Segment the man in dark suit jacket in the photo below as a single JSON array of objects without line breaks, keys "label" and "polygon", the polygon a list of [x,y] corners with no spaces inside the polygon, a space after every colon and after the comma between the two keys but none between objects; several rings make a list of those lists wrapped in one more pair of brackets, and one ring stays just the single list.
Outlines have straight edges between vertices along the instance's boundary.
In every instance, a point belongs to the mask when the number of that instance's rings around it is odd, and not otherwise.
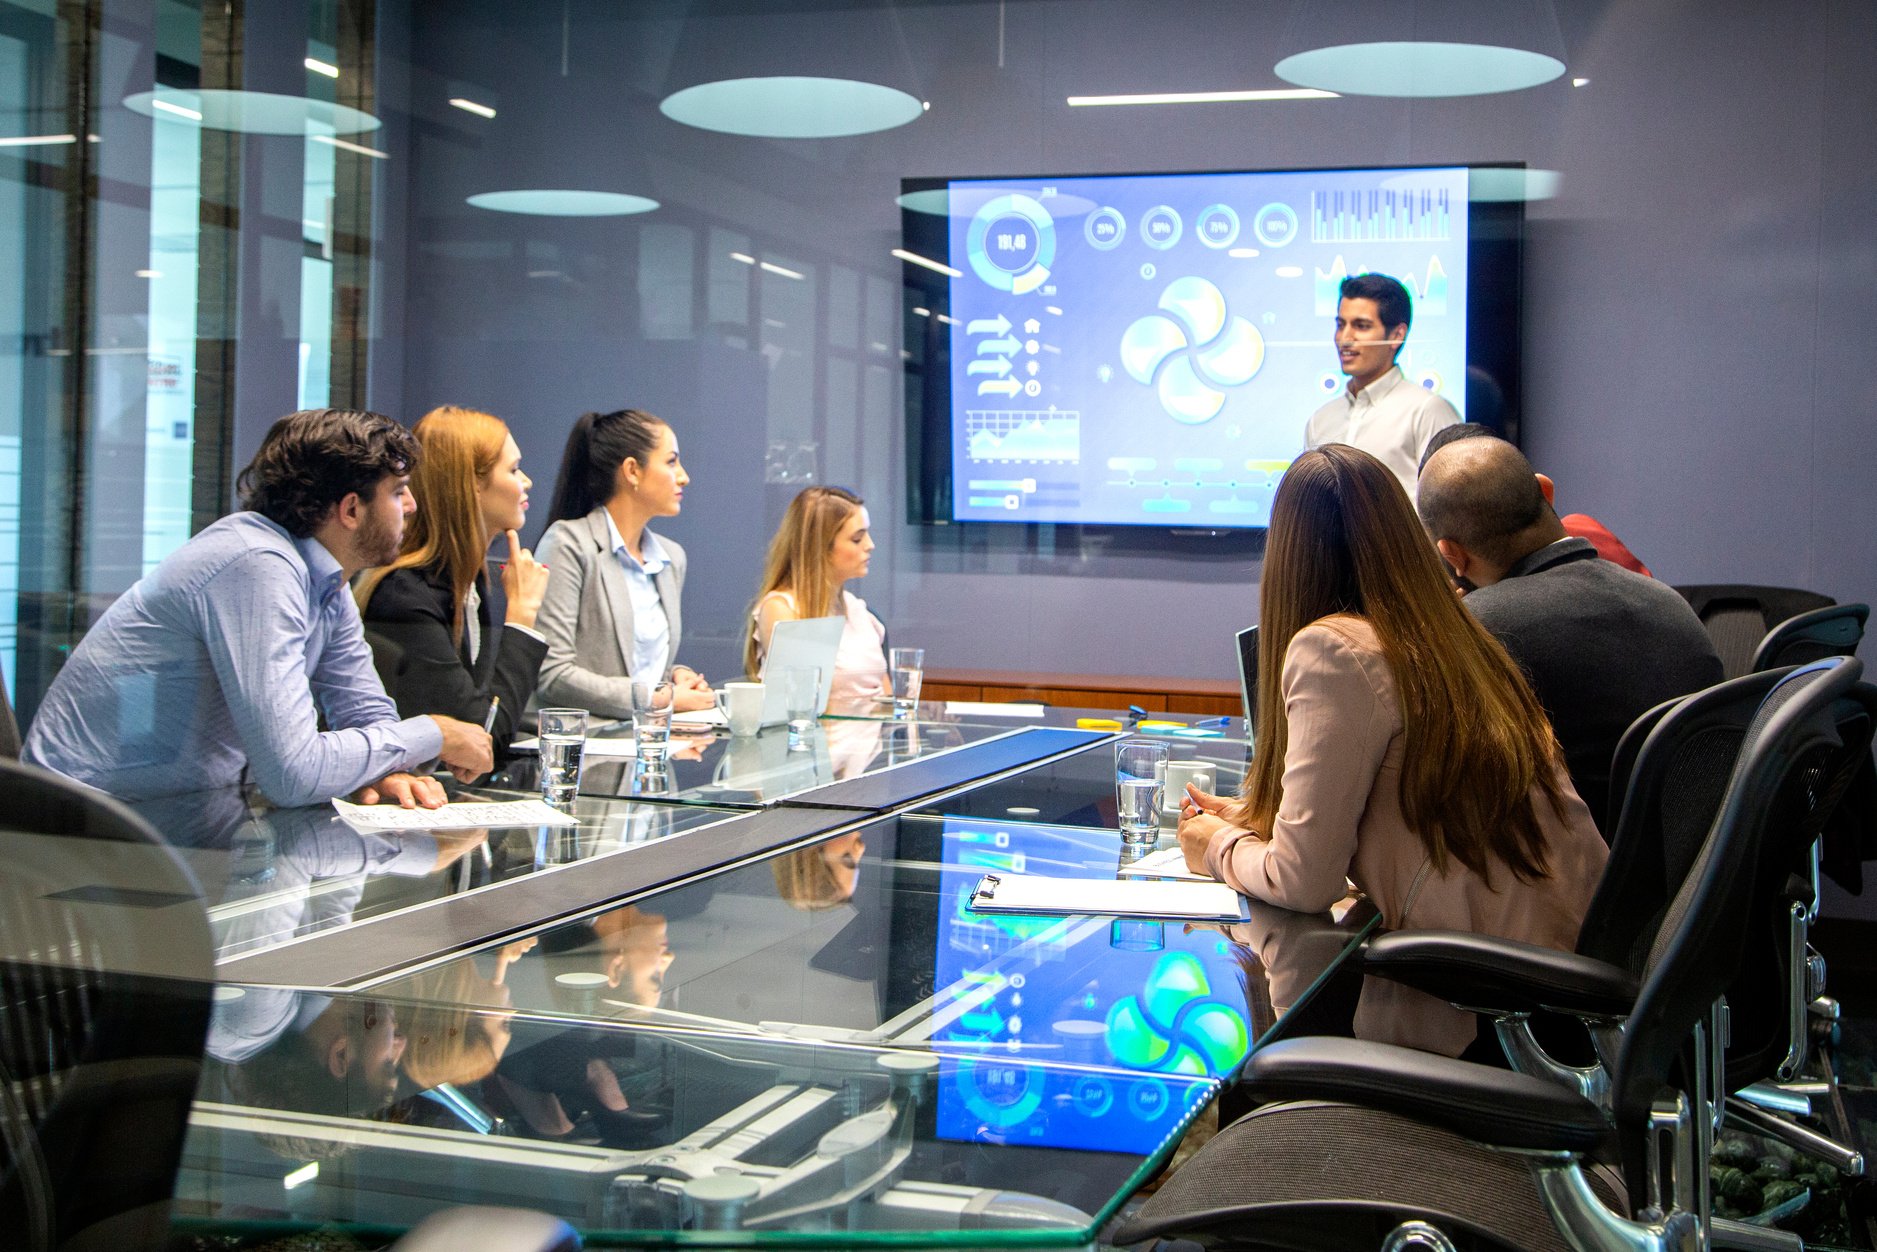
[{"label": "man in dark suit jacket", "polygon": [[1658,704],[1721,682],[1721,662],[1703,626],[1680,595],[1666,585],[1601,559],[1589,540],[1568,536],[1524,455],[1498,437],[1460,440],[1436,452],[1421,468],[1417,505],[1422,521],[1460,586],[1467,589],[1466,605],[1524,669],[1561,742],[1573,783],[1608,837],[1623,797],[1609,795],[1612,757],[1622,734],[1638,716]]}]

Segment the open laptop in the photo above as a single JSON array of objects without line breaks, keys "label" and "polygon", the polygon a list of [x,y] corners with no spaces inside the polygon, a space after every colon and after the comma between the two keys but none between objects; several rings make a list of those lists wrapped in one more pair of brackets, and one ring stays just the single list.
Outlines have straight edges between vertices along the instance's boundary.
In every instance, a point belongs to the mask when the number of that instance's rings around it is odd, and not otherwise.
[{"label": "open laptop", "polygon": [[813,667],[819,670],[820,676],[817,693],[817,709],[826,710],[830,698],[837,653],[846,622],[844,615],[783,621],[775,626],[767,648],[761,677],[765,680],[764,706],[761,724],[766,727],[785,723],[788,719],[781,683],[767,683],[767,674],[790,668]]}]

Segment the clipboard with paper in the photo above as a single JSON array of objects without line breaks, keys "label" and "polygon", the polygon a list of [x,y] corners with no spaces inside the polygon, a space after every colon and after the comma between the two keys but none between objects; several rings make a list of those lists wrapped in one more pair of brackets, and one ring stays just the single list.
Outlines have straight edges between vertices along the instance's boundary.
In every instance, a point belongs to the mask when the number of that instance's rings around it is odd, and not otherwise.
[{"label": "clipboard with paper", "polygon": [[1248,920],[1248,902],[1229,886],[1214,882],[1156,881],[1137,879],[1108,880],[991,873],[983,875],[967,906],[975,912],[1035,915],[1091,915],[1233,922]]}]

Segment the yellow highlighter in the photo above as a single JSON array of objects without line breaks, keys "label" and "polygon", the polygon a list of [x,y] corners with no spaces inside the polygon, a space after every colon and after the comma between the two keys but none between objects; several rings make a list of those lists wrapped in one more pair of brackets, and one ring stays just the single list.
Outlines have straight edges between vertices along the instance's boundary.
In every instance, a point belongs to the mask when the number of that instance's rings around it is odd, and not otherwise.
[{"label": "yellow highlighter", "polygon": [[1085,718],[1077,718],[1075,724],[1077,728],[1091,730],[1119,731],[1124,728],[1122,723],[1118,720],[1105,718]]}]

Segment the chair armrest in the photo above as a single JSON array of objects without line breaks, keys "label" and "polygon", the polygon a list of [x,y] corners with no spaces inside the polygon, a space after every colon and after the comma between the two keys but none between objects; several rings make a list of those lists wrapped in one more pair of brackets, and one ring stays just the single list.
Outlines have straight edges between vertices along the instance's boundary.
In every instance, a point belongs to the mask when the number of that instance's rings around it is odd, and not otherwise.
[{"label": "chair armrest", "polygon": [[1632,1010],[1640,990],[1630,973],[1597,959],[1512,940],[1462,931],[1403,931],[1378,936],[1367,945],[1362,956],[1364,972],[1399,982],[1466,1008],[1499,1013],[1527,1013],[1550,1010],[1588,1017],[1623,1018]]},{"label": "chair armrest", "polygon": [[391,1252],[456,1252],[473,1247],[478,1252],[579,1252],[583,1245],[580,1235],[563,1221],[543,1213],[513,1208],[486,1206],[464,1206],[434,1212],[391,1247]]},{"label": "chair armrest", "polygon": [[1273,1043],[1251,1054],[1240,1083],[1259,1101],[1322,1099],[1396,1113],[1457,1134],[1490,1147],[1520,1150],[1589,1152],[1604,1144],[1613,1132],[1603,1113],[1588,1100],[1547,1080],[1402,1047],[1339,1038],[1315,1037]]}]

